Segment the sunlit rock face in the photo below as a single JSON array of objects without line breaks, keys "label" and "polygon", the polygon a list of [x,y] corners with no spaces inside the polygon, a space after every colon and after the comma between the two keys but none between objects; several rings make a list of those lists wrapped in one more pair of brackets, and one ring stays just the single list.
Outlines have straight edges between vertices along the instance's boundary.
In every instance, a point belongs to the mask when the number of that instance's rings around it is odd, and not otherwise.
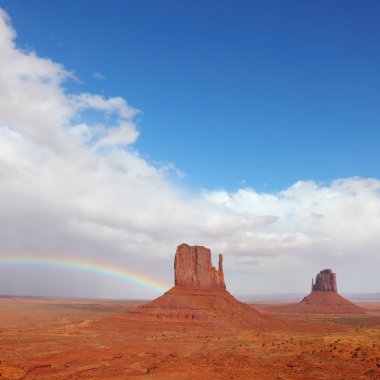
[{"label": "sunlit rock face", "polygon": [[224,276],[222,263],[223,259],[221,253],[219,256],[218,270],[212,265],[210,249],[202,246],[190,246],[186,244],[182,244],[177,247],[175,257],[174,266],[175,286],[190,286],[200,288],[226,288],[224,280]]},{"label": "sunlit rock face", "polygon": [[337,289],[336,274],[331,271],[333,270],[329,269],[324,269],[317,274],[315,282],[315,284],[313,279],[312,282],[312,287],[311,291],[313,291],[332,292],[337,293]]},{"label": "sunlit rock face", "polygon": [[337,289],[337,285],[336,274],[330,269],[324,269],[317,274],[315,282],[312,279],[311,293],[304,298],[299,305],[298,310],[302,310],[302,312],[317,313],[340,314],[350,314],[365,313],[364,309],[354,304],[338,294]]},{"label": "sunlit rock face", "polygon": [[174,278],[175,286],[153,301],[139,307],[134,317],[153,320],[157,319],[169,321],[205,321],[220,324],[230,323],[241,326],[267,328],[272,318],[263,315],[256,310],[234,298],[226,289],[223,270],[222,255],[219,255],[218,269],[212,266],[210,249],[203,246],[190,246],[186,244],[182,244],[177,247],[174,260]]},{"label": "sunlit rock face", "polygon": [[351,302],[337,293],[337,285],[336,274],[330,269],[323,269],[317,274],[315,282],[312,279],[311,291],[302,301],[294,304],[282,305],[271,308],[272,311],[287,313],[312,314],[361,314],[366,312],[365,309]]}]

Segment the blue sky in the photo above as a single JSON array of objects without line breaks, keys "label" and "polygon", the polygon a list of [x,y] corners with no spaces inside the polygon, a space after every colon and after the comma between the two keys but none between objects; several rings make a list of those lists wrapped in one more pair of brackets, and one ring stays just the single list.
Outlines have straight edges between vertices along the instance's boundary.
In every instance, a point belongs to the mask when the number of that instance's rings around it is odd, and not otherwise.
[{"label": "blue sky", "polygon": [[[380,143],[380,74],[379,22],[380,4],[376,1],[334,1],[330,2],[280,1],[143,1],[74,1],[57,2],[35,1],[0,1],[1,5],[12,15],[12,22],[18,33],[18,45],[34,49],[41,55],[62,63],[75,73],[82,83],[72,84],[79,91],[96,91],[112,96],[121,95],[133,106],[142,111],[139,121],[140,137],[134,147],[152,162],[172,162],[187,175],[181,183],[192,188],[218,188],[235,189],[245,184],[259,190],[277,191],[299,180],[312,180],[328,182],[334,179],[355,176],[379,178]],[[93,78],[95,71],[106,77],[102,81]]]},{"label": "blue sky", "polygon": [[[227,287],[234,294],[308,292],[311,278],[323,268],[332,268],[337,274],[340,292],[379,292],[380,240],[380,71],[380,3],[376,1],[98,1],[0,0],[0,231],[0,262],[90,262],[99,267],[113,267],[165,284],[173,284],[173,257],[177,244],[203,245],[223,254]],[[16,269],[0,267],[0,293],[113,298],[157,296],[152,290],[97,274],[24,267],[20,264]]]}]

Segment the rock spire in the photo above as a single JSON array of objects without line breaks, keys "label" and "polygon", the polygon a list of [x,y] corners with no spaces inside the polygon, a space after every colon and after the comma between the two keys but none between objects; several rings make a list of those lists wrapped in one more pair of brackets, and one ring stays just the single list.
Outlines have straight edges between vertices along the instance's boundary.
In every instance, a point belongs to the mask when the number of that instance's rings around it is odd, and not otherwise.
[{"label": "rock spire", "polygon": [[311,291],[313,291],[332,292],[337,293],[337,289],[336,274],[331,271],[333,270],[329,269],[324,269],[319,272],[316,277],[316,281],[312,280],[312,287]]},{"label": "rock spire", "polygon": [[223,258],[220,253],[219,258],[218,269],[212,266],[210,249],[202,246],[190,246],[186,244],[182,244],[177,247],[174,264],[174,268],[175,286],[190,286],[200,288],[227,288],[224,281],[223,264],[222,266]]}]

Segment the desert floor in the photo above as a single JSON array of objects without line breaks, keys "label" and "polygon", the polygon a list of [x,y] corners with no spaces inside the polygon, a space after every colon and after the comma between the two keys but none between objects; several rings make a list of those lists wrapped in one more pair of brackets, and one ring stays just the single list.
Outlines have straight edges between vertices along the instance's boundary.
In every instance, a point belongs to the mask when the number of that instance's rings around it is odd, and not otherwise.
[{"label": "desert floor", "polygon": [[[0,297],[0,379],[230,379],[380,379],[380,303],[370,302],[357,303],[370,310],[367,315],[350,316],[294,315],[274,315],[263,325],[240,328],[239,323],[179,321],[144,320],[134,317],[133,311],[142,301],[111,301]],[[254,306],[265,312],[270,305],[258,304]]]}]

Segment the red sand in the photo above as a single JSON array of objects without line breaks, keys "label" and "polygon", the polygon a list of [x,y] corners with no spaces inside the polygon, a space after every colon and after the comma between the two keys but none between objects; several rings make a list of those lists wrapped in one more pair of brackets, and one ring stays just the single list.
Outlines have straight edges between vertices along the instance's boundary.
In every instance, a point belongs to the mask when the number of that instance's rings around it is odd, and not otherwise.
[{"label": "red sand", "polygon": [[[216,298],[216,314],[206,320],[186,320],[175,318],[163,320],[154,317],[150,320],[135,308],[139,303],[70,300],[24,299],[0,299],[0,379],[149,379],[293,379],[380,379],[380,305],[371,303],[371,310],[365,315],[316,317],[312,315],[285,316],[281,318],[265,317],[255,311],[251,314],[245,305],[237,311],[237,317],[228,314],[224,319],[225,303],[229,303],[230,297]],[[197,300],[197,305],[204,305],[201,294],[185,296],[185,302]],[[246,324],[250,318],[245,319],[244,315],[251,315],[255,323]],[[198,310],[207,311],[203,307],[197,306]],[[208,297],[206,304],[215,298]]]}]

